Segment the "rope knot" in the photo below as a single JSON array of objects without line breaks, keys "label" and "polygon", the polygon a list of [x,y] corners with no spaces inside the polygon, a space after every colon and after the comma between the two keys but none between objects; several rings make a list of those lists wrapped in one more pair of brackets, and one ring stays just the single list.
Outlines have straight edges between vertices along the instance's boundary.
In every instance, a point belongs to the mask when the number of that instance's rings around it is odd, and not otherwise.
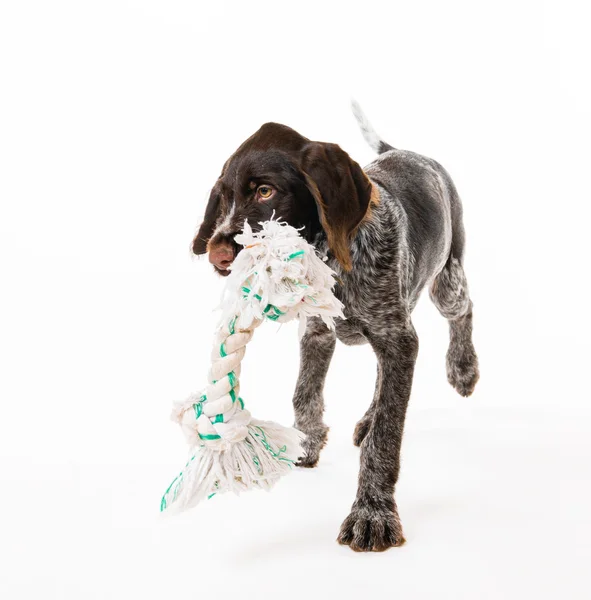
[{"label": "rope knot", "polygon": [[215,335],[207,387],[174,406],[172,418],[179,423],[191,449],[191,455],[185,467],[169,486],[162,499],[161,511],[172,505],[181,510],[193,506],[206,497],[225,491],[237,492],[254,488],[270,489],[280,476],[288,472],[301,453],[302,434],[293,428],[286,428],[274,423],[252,419],[240,396],[239,376],[246,346],[258,326],[265,320],[285,322],[299,317],[301,335],[305,328],[307,316],[319,316],[329,328],[334,328],[334,317],[343,318],[342,305],[332,293],[334,274],[293,227],[274,219],[261,224],[262,229],[254,233],[246,221],[242,233],[234,239],[244,247],[238,254],[227,279],[220,326]]}]

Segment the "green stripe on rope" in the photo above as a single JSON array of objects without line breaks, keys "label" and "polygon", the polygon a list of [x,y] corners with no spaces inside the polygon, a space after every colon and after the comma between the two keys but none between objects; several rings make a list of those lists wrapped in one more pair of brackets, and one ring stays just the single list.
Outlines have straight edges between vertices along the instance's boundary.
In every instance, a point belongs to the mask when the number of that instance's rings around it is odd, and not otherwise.
[{"label": "green stripe on rope", "polygon": [[220,435],[214,434],[204,434],[198,433],[200,439],[207,440],[214,440],[219,439],[222,437]]},{"label": "green stripe on rope", "polygon": [[223,342],[220,346],[220,356],[222,357],[226,357],[227,355],[225,348],[225,342]]},{"label": "green stripe on rope", "polygon": [[203,412],[203,408],[202,404],[207,400],[207,398],[205,394],[200,397],[200,399],[197,403],[193,404],[193,408],[194,408],[196,419],[200,417]]},{"label": "green stripe on rope", "polygon": [[[274,314],[265,314],[266,318],[273,321],[277,321],[284,313],[277,308],[277,307],[270,305],[270,307],[274,309]],[[266,308],[269,309],[269,306]]]},{"label": "green stripe on rope", "polygon": [[[246,294],[250,294],[251,292],[251,290],[250,289],[246,287],[242,287],[242,291]],[[262,298],[260,295],[256,294],[254,294],[254,297],[261,302]]]},{"label": "green stripe on rope", "polygon": [[231,321],[229,325],[229,331],[232,336],[235,332],[235,325],[238,317],[236,315]]},{"label": "green stripe on rope", "polygon": [[[263,311],[263,313],[266,317],[266,318],[270,320],[275,321],[281,316],[286,313],[283,312],[277,307],[271,304],[268,304]],[[247,287],[242,287],[242,291],[247,295],[251,293],[251,290]],[[254,294],[254,298],[262,302],[262,298],[259,294]],[[273,310],[275,314],[270,315],[268,314],[270,310]]]},{"label": "green stripe on rope", "polygon": [[237,381],[235,373],[232,371],[227,374],[231,387],[232,388],[234,388],[236,385]]},{"label": "green stripe on rope", "polygon": [[223,423],[224,421],[223,414],[221,413],[216,415],[212,423],[214,424],[217,423]]},{"label": "green stripe on rope", "polygon": [[233,388],[229,392],[229,394],[231,398],[233,403],[235,403],[236,399],[236,394]]},{"label": "green stripe on rope", "polygon": [[[170,491],[173,485],[178,481],[180,486],[180,482],[182,479],[183,473],[181,472],[171,483],[166,490],[164,494],[161,499],[160,512],[164,511],[167,507],[167,501],[166,497]],[[178,485],[173,494],[173,503],[176,498]]]},{"label": "green stripe on rope", "polygon": [[294,462],[294,461],[286,457],[282,457],[281,454],[287,451],[285,444],[283,447],[279,448],[277,452],[273,450],[266,438],[266,434],[262,428],[258,426],[254,426],[260,433],[260,435],[256,433],[254,435],[260,438],[261,442],[265,448],[274,458],[290,463],[290,467]]},{"label": "green stripe on rope", "polygon": [[[263,313],[266,317],[268,320],[276,321],[281,315],[286,314],[275,306],[270,304],[264,309]],[[268,314],[268,313],[271,309],[273,310],[275,314]]]},{"label": "green stripe on rope", "polygon": [[[176,484],[175,488],[173,492],[173,498],[172,502],[174,502],[177,498],[180,486],[181,486],[184,474],[182,470],[177,477],[176,476],[166,490],[161,500],[160,511],[164,511],[168,506],[167,497],[172,487]],[[190,462],[195,459],[196,455],[193,455],[185,465],[185,469],[189,466]]]},{"label": "green stripe on rope", "polygon": [[259,475],[264,475],[263,470],[261,467],[259,459],[256,453],[256,451],[251,442],[246,438],[245,438],[244,442],[248,447],[249,448],[252,455],[251,457],[253,462],[257,468]]},{"label": "green stripe on rope", "polygon": [[276,314],[278,317],[286,313],[283,312],[275,306],[271,304],[268,304],[266,308],[264,309],[263,313],[266,314],[272,309]]},{"label": "green stripe on rope", "polygon": [[305,254],[305,252],[304,250],[300,250],[293,253],[286,258],[286,262],[287,261],[291,260],[297,257]]}]

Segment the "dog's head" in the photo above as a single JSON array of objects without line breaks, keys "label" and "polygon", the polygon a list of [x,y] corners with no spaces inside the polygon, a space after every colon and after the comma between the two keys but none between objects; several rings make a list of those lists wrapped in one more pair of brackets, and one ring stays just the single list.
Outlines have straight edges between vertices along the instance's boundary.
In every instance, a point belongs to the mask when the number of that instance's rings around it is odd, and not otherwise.
[{"label": "dog's head", "polygon": [[338,145],[310,141],[289,127],[268,122],[243,143],[224,165],[222,172],[211,192],[204,219],[193,242],[193,252],[198,255],[209,251],[209,259],[218,273],[225,276],[239,248],[234,241],[234,236],[241,231],[246,219],[255,231],[259,228],[258,223],[269,219],[273,214],[296,228],[303,227],[302,234],[308,241],[313,241],[319,232],[324,232],[331,252],[346,270],[351,268],[349,245],[350,238],[368,211],[372,186],[362,169]]}]

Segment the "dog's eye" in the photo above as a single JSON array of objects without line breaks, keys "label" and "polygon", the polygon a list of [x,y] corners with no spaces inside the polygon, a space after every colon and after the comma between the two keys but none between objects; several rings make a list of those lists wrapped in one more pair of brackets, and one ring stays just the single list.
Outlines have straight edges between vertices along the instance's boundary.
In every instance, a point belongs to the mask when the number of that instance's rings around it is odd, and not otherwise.
[{"label": "dog's eye", "polygon": [[269,200],[275,193],[275,189],[267,185],[260,185],[257,189],[256,194],[259,200]]}]

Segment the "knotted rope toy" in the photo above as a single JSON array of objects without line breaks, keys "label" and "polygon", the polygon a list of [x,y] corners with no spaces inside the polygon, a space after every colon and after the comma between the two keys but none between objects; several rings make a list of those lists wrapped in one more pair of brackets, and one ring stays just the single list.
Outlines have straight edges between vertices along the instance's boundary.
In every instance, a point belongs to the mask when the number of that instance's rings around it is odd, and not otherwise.
[{"label": "knotted rope toy", "polygon": [[231,268],[222,299],[222,316],[215,335],[207,388],[174,405],[172,419],[179,423],[190,447],[189,458],[184,468],[168,487],[161,500],[161,510],[172,509],[179,511],[193,507],[205,498],[227,491],[238,492],[256,488],[270,489],[280,477],[290,471],[301,452],[302,433],[295,429],[252,418],[239,395],[240,364],[255,330],[264,320],[284,322],[300,318],[300,336],[304,334],[307,317],[319,316],[329,328],[334,328],[334,317],[343,318],[342,305],[331,291],[335,283],[333,271],[318,257],[313,246],[301,237],[296,229],[283,222],[274,219],[260,224],[263,229],[254,233],[246,221],[243,230],[235,239],[243,248],[238,254]]}]

